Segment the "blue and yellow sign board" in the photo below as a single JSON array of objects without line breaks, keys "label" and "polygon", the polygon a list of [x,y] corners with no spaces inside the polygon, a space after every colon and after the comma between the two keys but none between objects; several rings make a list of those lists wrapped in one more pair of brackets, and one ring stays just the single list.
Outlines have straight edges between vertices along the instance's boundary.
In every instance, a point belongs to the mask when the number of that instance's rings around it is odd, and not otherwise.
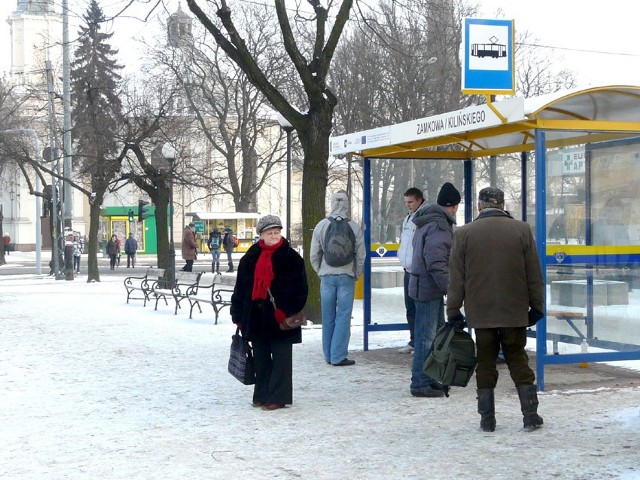
[{"label": "blue and yellow sign board", "polygon": [[494,94],[511,95],[515,94],[515,57],[514,20],[464,18],[463,39],[462,94]]}]

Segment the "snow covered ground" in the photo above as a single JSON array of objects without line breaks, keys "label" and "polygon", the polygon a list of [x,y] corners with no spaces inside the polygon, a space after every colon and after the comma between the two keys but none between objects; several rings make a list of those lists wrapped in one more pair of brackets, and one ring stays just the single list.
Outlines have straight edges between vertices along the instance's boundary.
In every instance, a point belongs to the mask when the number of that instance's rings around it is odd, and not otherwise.
[{"label": "snow covered ground", "polygon": [[[640,479],[640,388],[637,382],[604,382],[594,388],[554,388],[539,395],[544,428],[530,434],[523,431],[517,396],[506,369],[502,367],[496,396],[497,430],[491,434],[480,432],[473,386],[454,389],[449,399],[414,398],[409,394],[410,356],[394,351],[406,342],[407,332],[374,332],[370,338],[370,352],[362,352],[361,304],[356,304],[350,356],[358,361],[354,367],[338,368],[324,364],[321,351],[321,330],[317,325],[304,329],[302,344],[294,347],[294,405],[287,409],[269,412],[251,407],[251,387],[242,386],[225,371],[233,328],[226,308],[217,326],[212,324],[213,313],[206,308],[189,321],[187,311],[174,316],[172,307],[143,308],[140,301],[126,305],[122,277],[104,275],[101,283],[69,282],[31,275],[0,275],[0,478],[7,479],[433,479]],[[395,288],[375,296],[374,310],[385,317],[403,319],[402,300]],[[552,373],[547,375],[547,385],[562,385]]]}]

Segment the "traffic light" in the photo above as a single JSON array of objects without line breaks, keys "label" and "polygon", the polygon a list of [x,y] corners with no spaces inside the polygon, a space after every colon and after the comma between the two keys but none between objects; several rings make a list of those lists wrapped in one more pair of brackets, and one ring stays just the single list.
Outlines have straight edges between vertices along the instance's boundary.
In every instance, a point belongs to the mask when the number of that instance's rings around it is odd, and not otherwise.
[{"label": "traffic light", "polygon": [[133,222],[134,220],[134,211],[130,209],[128,211],[128,220],[129,222]]},{"label": "traffic light", "polygon": [[138,205],[138,221],[141,222],[145,219],[150,216],[150,212],[149,211],[150,209],[149,202],[143,200],[139,200]]}]

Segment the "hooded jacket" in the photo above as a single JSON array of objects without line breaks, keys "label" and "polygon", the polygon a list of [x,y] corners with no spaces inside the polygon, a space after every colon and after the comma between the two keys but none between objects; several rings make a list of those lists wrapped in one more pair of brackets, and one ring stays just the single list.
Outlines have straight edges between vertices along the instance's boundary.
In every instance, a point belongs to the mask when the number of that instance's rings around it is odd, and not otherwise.
[{"label": "hooded jacket", "polygon": [[441,205],[433,204],[417,212],[413,219],[416,226],[416,230],[413,237],[413,253],[409,283],[409,296],[415,300],[425,302],[437,299],[446,295],[449,281],[448,265],[453,235],[453,226],[456,220]]},{"label": "hooded jacket", "polygon": [[[323,256],[325,235],[331,221],[326,218],[318,223],[314,229],[311,242],[310,251],[310,262],[314,270],[319,276],[347,274],[357,279],[363,271],[366,252],[365,248],[362,228],[355,222],[349,219],[349,224],[354,233],[356,244],[356,251],[353,263],[338,267],[334,267],[327,264],[324,260]],[[335,192],[331,198],[331,212],[330,217],[340,217],[346,220],[349,207],[349,203],[347,195],[343,192]]]},{"label": "hooded jacket", "polygon": [[455,234],[450,263],[450,284],[447,297],[447,313],[449,317],[457,315],[464,304],[465,316],[470,328],[524,327],[528,325],[528,314],[529,306],[544,312],[544,284],[537,250],[531,229],[527,223],[514,219],[505,211],[494,208],[485,208],[474,221],[458,229]]},{"label": "hooded jacket", "polygon": [[413,257],[413,237],[416,229],[416,225],[413,221],[418,212],[430,206],[424,201],[414,212],[407,214],[403,221],[400,240],[400,245],[397,253],[400,264],[407,272],[411,272],[411,265]]}]

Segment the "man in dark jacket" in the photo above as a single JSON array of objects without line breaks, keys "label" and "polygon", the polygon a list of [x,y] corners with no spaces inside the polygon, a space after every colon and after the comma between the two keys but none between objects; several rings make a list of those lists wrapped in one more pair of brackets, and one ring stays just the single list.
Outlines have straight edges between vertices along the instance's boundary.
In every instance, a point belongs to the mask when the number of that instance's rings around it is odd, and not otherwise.
[{"label": "man in dark jacket", "polygon": [[223,242],[223,247],[227,255],[228,264],[228,268],[227,273],[234,271],[234,267],[232,255],[233,251],[236,247],[234,239],[234,235],[232,229],[229,227],[225,227],[224,231]]},{"label": "man in dark jacket", "polygon": [[137,241],[134,236],[132,232],[130,232],[128,237],[125,243],[125,252],[127,255],[127,268],[135,268],[135,258],[138,247]]},{"label": "man in dark jacket", "polygon": [[455,233],[450,262],[450,281],[447,298],[447,313],[449,323],[464,325],[464,318],[460,311],[464,303],[467,324],[475,330],[478,362],[476,374],[478,398],[478,411],[481,416],[481,427],[483,431],[495,431],[494,390],[498,377],[496,366],[498,353],[501,348],[520,399],[525,428],[534,429],[542,425],[544,420],[537,414],[538,403],[534,373],[528,364],[528,357],[525,350],[526,340],[526,327],[532,325],[543,316],[544,304],[544,287],[541,268],[533,235],[528,224],[514,219],[504,209],[504,194],[499,188],[490,187],[480,190],[478,205],[480,213],[475,221],[460,228]]},{"label": "man in dark jacket", "polygon": [[433,343],[438,328],[444,324],[444,299],[448,286],[448,264],[456,213],[461,199],[460,193],[452,184],[447,182],[442,186],[437,198],[437,204],[418,210],[413,218],[416,228],[413,238],[413,248],[409,287],[409,296],[415,300],[414,353],[410,391],[414,397],[443,397],[444,393],[442,386],[423,372],[424,363]]}]

